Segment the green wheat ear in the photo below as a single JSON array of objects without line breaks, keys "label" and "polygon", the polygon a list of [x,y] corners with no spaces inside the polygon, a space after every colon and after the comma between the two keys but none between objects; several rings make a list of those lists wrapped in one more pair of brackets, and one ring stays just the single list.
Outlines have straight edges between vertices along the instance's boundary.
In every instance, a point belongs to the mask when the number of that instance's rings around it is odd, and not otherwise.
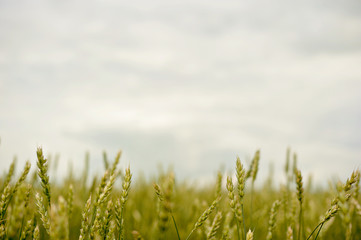
[{"label": "green wheat ear", "polygon": [[10,182],[14,174],[15,169],[16,165],[16,158],[15,156],[11,164],[7,175],[3,184],[4,188],[3,186],[4,189]]},{"label": "green wheat ear", "polygon": [[253,240],[253,233],[250,229],[247,233],[246,238],[246,240]]},{"label": "green wheat ear", "polygon": [[17,182],[16,181],[15,185],[13,189],[14,194],[15,193],[19,187],[25,180],[30,170],[31,166],[30,162],[27,161],[26,163],[23,171]]},{"label": "green wheat ear", "polygon": [[40,146],[37,150],[37,154],[38,162],[37,160],[38,171],[38,175],[40,179],[44,194],[46,196],[47,200],[47,206],[45,207],[50,207],[51,205],[50,185],[49,181],[49,177],[47,173],[48,171],[48,162],[46,158],[44,158],[43,152],[41,147]]},{"label": "green wheat ear", "polygon": [[301,236],[302,226],[303,228],[302,222],[303,214],[303,205],[302,205],[304,197],[303,180],[301,173],[301,171],[297,169],[298,170],[295,170],[296,179],[297,191],[297,196],[299,203],[300,207],[299,216],[299,221],[298,238],[296,239],[300,240]]},{"label": "green wheat ear", "polygon": [[39,227],[37,224],[35,228],[34,227],[33,236],[33,240],[39,240],[40,238],[40,232]]},{"label": "green wheat ear", "polygon": [[160,236],[159,239],[164,239],[166,233],[169,227],[168,225],[169,215],[172,217],[173,223],[175,227],[178,239],[180,239],[180,238],[177,225],[172,211],[172,202],[174,186],[174,177],[173,173],[170,173],[166,178],[165,175],[163,180],[162,178],[162,185],[163,189],[158,185],[157,184],[153,184],[153,186],[154,190],[160,201],[160,205],[158,213],[159,218],[158,225],[159,232]]},{"label": "green wheat ear", "polygon": [[0,200],[0,228],[4,227],[3,228],[4,232],[2,233],[5,235],[6,214],[8,207],[11,199],[12,193],[10,185],[7,185],[3,191]]},{"label": "green wheat ear", "polygon": [[203,225],[213,211],[220,200],[218,197],[217,199],[213,201],[210,207],[206,209],[203,213],[199,218],[195,224],[193,228],[190,233],[186,239],[187,240],[189,239],[193,232]]},{"label": "green wheat ear", "polygon": [[130,188],[132,175],[129,166],[125,171],[125,175],[124,180],[122,184],[122,189],[120,197],[117,200],[115,204],[115,213],[116,223],[117,229],[119,234],[118,239],[124,239],[124,212],[126,201],[127,201]]},{"label": "green wheat ear", "polygon": [[39,215],[40,213],[40,218],[46,231],[49,235],[51,234],[50,227],[50,220],[48,212],[46,208],[43,203],[44,202],[43,199],[39,193],[36,193],[35,198],[36,196],[36,206],[37,204]]},{"label": "green wheat ear", "polygon": [[[5,230],[0,235],[4,235],[5,238],[6,234],[6,228],[7,216],[6,218],[8,208],[11,201],[13,197],[17,191],[19,187],[25,180],[29,172],[31,167],[29,162],[27,162],[23,171],[21,175],[15,184],[14,188],[10,186],[10,181],[11,180],[7,181],[7,184],[3,190],[0,199],[0,227],[1,231]],[[10,169],[9,171],[14,171]],[[9,172],[8,177],[10,174]]]},{"label": "green wheat ear", "polygon": [[237,157],[236,164],[236,173],[238,185],[237,185],[239,200],[240,208],[242,216],[243,229],[244,239],[246,239],[246,228],[245,223],[244,204],[244,190],[245,186],[246,176],[245,170],[241,162],[239,157]]},{"label": "green wheat ear", "polygon": [[276,200],[273,204],[271,209],[269,222],[268,227],[267,240],[272,240],[273,238],[273,233],[276,223],[276,217],[278,210],[278,209],[280,205],[280,201],[278,200]]},{"label": "green wheat ear", "polygon": [[214,219],[210,229],[207,235],[207,240],[211,240],[216,239],[216,236],[217,232],[219,229],[221,225],[222,216],[222,212],[218,211]]},{"label": "green wheat ear", "polygon": [[90,226],[90,220],[91,202],[91,196],[90,196],[87,201],[83,210],[82,215],[81,229],[80,230],[79,240],[87,239],[88,234]]}]

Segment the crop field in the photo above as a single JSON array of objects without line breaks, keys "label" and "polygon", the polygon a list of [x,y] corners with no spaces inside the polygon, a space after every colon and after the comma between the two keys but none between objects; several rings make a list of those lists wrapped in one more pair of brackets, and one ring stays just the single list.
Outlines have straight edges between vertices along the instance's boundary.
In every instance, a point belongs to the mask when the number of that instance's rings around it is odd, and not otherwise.
[{"label": "crop field", "polygon": [[52,182],[49,170],[49,162],[44,156],[42,148],[37,148],[37,163],[27,162],[25,166],[18,166],[24,170],[16,177],[15,161],[10,165],[8,171],[0,179],[0,239],[100,239],[105,240],[136,239],[175,240],[208,239],[236,240],[265,239],[292,239],[297,240],[320,239],[361,239],[361,218],[360,171],[356,170],[350,174],[348,179],[325,188],[314,190],[310,184],[305,185],[302,174],[297,165],[297,157],[288,152],[283,171],[288,182],[276,187],[271,186],[272,179],[268,179],[264,184],[255,186],[260,160],[260,151],[254,154],[251,164],[246,166],[240,158],[235,159],[233,173],[228,175],[220,171],[209,186],[197,187],[184,180],[178,182],[176,170],[163,172],[149,181],[140,177],[135,180],[131,169],[117,167],[121,157],[121,152],[111,161],[104,154],[104,164],[105,170],[103,176],[89,176],[89,159],[85,159],[85,167],[82,173],[76,176],[71,172],[60,182]]}]

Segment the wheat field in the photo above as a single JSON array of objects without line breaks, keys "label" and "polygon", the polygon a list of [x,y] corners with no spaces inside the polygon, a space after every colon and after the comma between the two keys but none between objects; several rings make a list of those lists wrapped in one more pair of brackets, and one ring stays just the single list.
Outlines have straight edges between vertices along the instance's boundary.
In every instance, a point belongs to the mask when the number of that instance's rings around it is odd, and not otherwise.
[{"label": "wheat field", "polygon": [[7,173],[0,178],[0,239],[100,239],[104,240],[137,239],[173,239],[177,240],[208,239],[236,240],[267,239],[307,240],[312,239],[361,239],[361,221],[360,170],[355,170],[346,181],[330,184],[328,188],[313,190],[310,184],[304,186],[302,173],[297,166],[297,157],[288,150],[283,171],[287,179],[286,183],[273,188],[271,184],[272,179],[268,179],[261,187],[255,187],[260,161],[260,150],[254,154],[251,164],[247,167],[240,158],[235,159],[233,174],[227,175],[219,171],[213,182],[206,186],[196,187],[185,180],[179,181],[176,177],[176,170],[163,172],[150,180],[140,177],[135,181],[130,168],[122,169],[118,167],[121,156],[121,152],[110,162],[104,153],[104,164],[105,170],[103,176],[90,176],[88,171],[89,159],[85,158],[85,167],[83,173],[76,177],[71,172],[60,182],[54,183],[49,175],[49,161],[44,156],[42,148],[37,148],[37,163],[27,162],[19,176],[14,176],[16,166],[15,161],[10,165]]}]

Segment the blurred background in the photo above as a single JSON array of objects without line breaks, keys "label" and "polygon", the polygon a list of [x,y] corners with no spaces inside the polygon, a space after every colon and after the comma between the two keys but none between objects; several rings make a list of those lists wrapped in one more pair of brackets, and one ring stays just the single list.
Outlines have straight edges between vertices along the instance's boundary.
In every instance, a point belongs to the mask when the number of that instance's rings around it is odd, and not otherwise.
[{"label": "blurred background", "polygon": [[298,153],[299,166],[305,176],[312,173],[315,181],[321,184],[335,176],[346,178],[353,170],[361,165],[361,1],[337,1],[333,0],[292,2],[283,0],[265,1],[202,0],[182,1],[159,0],[151,1],[87,0],[65,1],[45,0],[0,0],[0,174],[6,173],[14,156],[18,158],[18,171],[27,160],[31,160],[35,169],[36,148],[41,145],[47,155],[59,155],[57,175],[63,176],[72,164],[76,174],[83,166],[85,151],[90,151],[91,172],[103,172],[102,151],[106,150],[111,161],[119,149],[123,150],[122,165],[130,165],[135,177],[143,172],[147,177],[157,173],[159,165],[172,166],[179,178],[206,182],[214,177],[218,169],[233,170],[237,155],[247,165],[257,149],[261,149],[260,179],[267,179],[269,164],[273,162],[275,179],[282,180],[287,146]]}]

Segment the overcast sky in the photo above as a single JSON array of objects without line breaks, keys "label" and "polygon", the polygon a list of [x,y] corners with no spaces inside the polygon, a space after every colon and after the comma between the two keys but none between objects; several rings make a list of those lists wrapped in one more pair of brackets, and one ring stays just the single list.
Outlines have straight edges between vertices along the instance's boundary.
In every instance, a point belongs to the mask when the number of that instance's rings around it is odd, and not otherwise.
[{"label": "overcast sky", "polygon": [[122,164],[131,166],[135,176],[140,172],[155,173],[159,164],[166,166],[173,165],[178,178],[211,179],[222,165],[228,170],[233,169],[237,154],[247,164],[254,152],[261,148],[261,179],[266,177],[270,161],[274,163],[277,178],[281,180],[286,149],[289,145],[299,156],[299,165],[305,176],[312,172],[317,182],[336,176],[346,178],[353,170],[361,165],[361,1],[304,1],[296,3],[284,0],[262,1],[201,0],[183,1],[160,0],[156,1],[32,0],[0,0],[0,174],[6,172],[14,155],[18,156],[19,169],[28,158],[35,164],[37,147],[42,145],[46,154],[60,154],[59,175],[66,171],[69,159],[77,169],[82,167],[85,152],[90,151],[92,171],[103,170],[101,155],[104,149],[112,159],[119,149],[123,150]]}]

